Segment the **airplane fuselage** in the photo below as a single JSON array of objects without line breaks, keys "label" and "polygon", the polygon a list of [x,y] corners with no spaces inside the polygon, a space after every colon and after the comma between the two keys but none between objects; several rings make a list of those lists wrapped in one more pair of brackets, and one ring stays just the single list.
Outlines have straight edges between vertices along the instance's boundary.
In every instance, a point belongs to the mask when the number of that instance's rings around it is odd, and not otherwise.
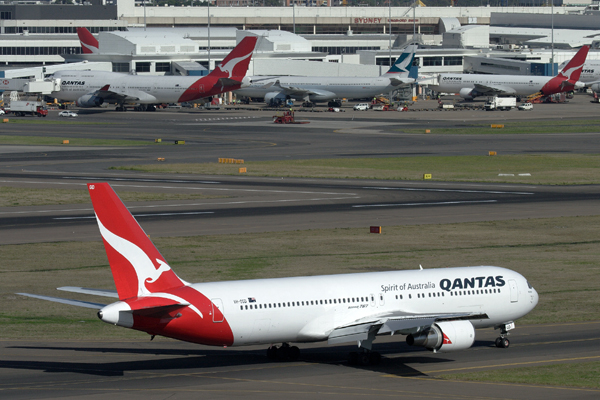
[{"label": "airplane fuselage", "polygon": [[[527,96],[540,91],[544,86],[553,77],[541,76],[503,75],[471,74],[440,74],[438,78],[438,85],[430,85],[431,88],[439,92],[452,93],[458,93],[463,89],[475,89],[476,85],[480,85],[489,87],[500,88],[506,92],[502,94],[521,96]],[[480,95],[488,95],[483,93]]]},{"label": "airplane fuselage", "polygon": [[[289,342],[313,342],[326,340],[334,329],[374,315],[383,319],[397,315],[398,310],[411,314],[453,314],[487,315],[487,318],[469,319],[475,328],[493,327],[522,317],[534,308],[538,300],[538,294],[519,273],[504,268],[483,266],[472,267],[301,277],[238,281],[199,283],[177,289],[165,296],[169,298],[177,298],[195,306],[179,310],[180,316],[166,324],[163,331],[154,330],[149,333],[162,335],[193,342],[212,345],[235,346],[264,343]],[[122,321],[119,325],[147,331],[143,318],[134,317],[132,321]],[[129,299],[112,304],[120,311],[127,311]],[[151,295],[160,301],[161,293]]]},{"label": "airplane fuselage", "polygon": [[[293,76],[287,77],[283,76],[265,79],[261,77],[250,78],[252,83],[247,87],[234,91],[239,96],[258,98],[265,98],[269,93],[276,94],[282,92],[284,87],[289,93],[289,97],[299,100],[307,98],[313,101],[326,101],[343,98],[352,99],[357,99],[370,98],[382,94],[387,94],[389,91],[398,89],[392,85],[390,79],[384,76],[371,78],[359,77],[305,77]],[[302,89],[302,91],[313,92],[308,94],[300,93],[294,94],[292,88]],[[278,80],[281,87],[279,87],[275,84]]]},{"label": "airplane fuselage", "polygon": [[[61,79],[60,91],[52,92],[51,96],[64,101],[75,101],[108,85],[110,91],[124,94],[133,99],[129,100],[142,104],[172,103],[193,100],[212,95],[212,88],[217,80],[210,77],[180,76],[143,76],[101,71],[58,71],[53,77]],[[109,98],[109,102],[116,102]]]}]

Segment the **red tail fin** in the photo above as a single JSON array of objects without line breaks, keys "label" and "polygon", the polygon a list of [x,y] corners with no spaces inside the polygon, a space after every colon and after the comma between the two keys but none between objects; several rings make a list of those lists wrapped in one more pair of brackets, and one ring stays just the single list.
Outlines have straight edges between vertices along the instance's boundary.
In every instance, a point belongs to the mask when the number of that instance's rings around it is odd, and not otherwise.
[{"label": "red tail fin", "polygon": [[586,45],[581,48],[563,69],[556,76],[552,78],[544,85],[540,91],[545,95],[549,95],[573,90],[579,80],[590,46]]},{"label": "red tail fin", "polygon": [[168,289],[186,285],[171,269],[162,256],[108,183],[90,183],[88,188],[100,230],[118,294],[121,300],[128,298],[164,291]]},{"label": "red tail fin", "polygon": [[563,69],[559,72],[558,76],[561,76],[566,79],[573,82],[577,82],[580,77],[584,63],[585,63],[590,46],[586,45],[581,48]]},{"label": "red tail fin", "polygon": [[82,49],[83,54],[91,54],[99,52],[99,43],[97,39],[91,34],[87,28],[77,27],[77,32],[80,42]]},{"label": "red tail fin", "polygon": [[228,78],[239,81],[243,79],[248,69],[249,63],[257,41],[257,37],[253,36],[246,36],[229,54],[209,75],[210,76],[218,78]]}]

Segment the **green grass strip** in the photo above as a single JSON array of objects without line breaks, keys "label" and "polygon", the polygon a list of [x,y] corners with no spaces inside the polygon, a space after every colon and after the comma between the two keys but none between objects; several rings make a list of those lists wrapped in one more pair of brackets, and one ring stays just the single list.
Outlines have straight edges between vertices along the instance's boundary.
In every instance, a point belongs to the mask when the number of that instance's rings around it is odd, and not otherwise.
[{"label": "green grass strip", "polygon": [[[457,126],[449,128],[426,127],[430,130],[430,134],[463,134],[467,135],[496,134],[540,134],[563,133],[596,133],[600,132],[600,120],[577,120],[573,121],[569,120],[547,121],[524,121],[506,122],[499,120],[493,125],[504,125],[504,128],[492,128],[491,124],[466,124],[462,126]],[[397,130],[406,133],[418,133],[425,134],[425,129],[402,128]]]},{"label": "green grass strip", "polygon": [[[155,144],[153,140],[132,140],[110,139],[76,138],[71,138],[67,132],[64,137],[34,136],[0,135],[0,145],[52,145],[68,147],[69,146],[140,146],[153,145]],[[62,144],[63,140],[69,140],[69,144]],[[173,144],[171,143],[158,143],[161,144]]]},{"label": "green grass strip", "polygon": [[[595,154],[531,154],[533,155],[461,156],[439,156],[376,158],[352,158],[251,162],[246,162],[247,175],[287,177],[374,179],[388,180],[422,180],[425,174],[432,174],[433,181],[456,181],[501,182],[537,184],[600,184],[600,156]],[[155,164],[113,167],[112,169],[141,171],[146,172],[222,175],[237,175],[239,165],[215,163],[198,164]],[[519,176],[519,174],[530,174],[530,176]],[[504,176],[510,173],[514,176]]]},{"label": "green grass strip", "polygon": [[503,382],[557,386],[565,386],[600,389],[600,361],[599,361],[572,364],[559,364],[547,366],[529,367],[505,369],[495,369],[490,371],[447,375],[440,378],[448,380],[473,381],[496,382]]}]

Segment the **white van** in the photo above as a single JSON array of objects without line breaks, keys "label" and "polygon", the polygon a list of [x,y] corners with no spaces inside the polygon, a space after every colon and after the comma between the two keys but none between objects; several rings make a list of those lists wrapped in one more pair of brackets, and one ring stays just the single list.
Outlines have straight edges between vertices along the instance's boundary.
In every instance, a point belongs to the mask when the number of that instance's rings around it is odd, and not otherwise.
[{"label": "white van", "polygon": [[518,107],[519,110],[532,110],[533,108],[533,104],[529,102],[525,102],[527,103],[523,103],[520,105]]},{"label": "white van", "polygon": [[359,103],[354,106],[354,110],[361,111],[365,111],[369,109],[369,104],[367,103]]}]

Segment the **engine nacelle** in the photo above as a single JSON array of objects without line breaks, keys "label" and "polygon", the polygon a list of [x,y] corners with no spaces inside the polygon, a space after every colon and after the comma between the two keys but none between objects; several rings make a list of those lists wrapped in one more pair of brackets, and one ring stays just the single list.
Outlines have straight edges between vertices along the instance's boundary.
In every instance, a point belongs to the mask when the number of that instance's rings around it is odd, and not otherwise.
[{"label": "engine nacelle", "polygon": [[83,96],[82,96],[76,101],[76,105],[79,107],[88,108],[101,106],[104,103],[104,99],[100,97],[91,94],[87,94]]},{"label": "engine nacelle", "polygon": [[596,83],[590,86],[588,87],[596,93],[600,92],[600,83]]},{"label": "engine nacelle", "polygon": [[286,95],[282,92],[269,92],[264,96],[264,100],[267,105],[272,106],[276,106],[285,103],[286,99]]},{"label": "engine nacelle", "polygon": [[251,85],[252,83],[251,77],[245,76],[242,80],[240,87],[243,88],[245,88]]},{"label": "engine nacelle", "polygon": [[435,352],[447,352],[467,349],[473,345],[475,338],[475,331],[473,325],[468,321],[451,321],[447,322],[439,322],[434,324],[429,328],[416,334],[407,335],[406,342],[411,346],[417,346],[424,347]]},{"label": "engine nacelle", "polygon": [[461,97],[468,100],[473,100],[477,95],[477,91],[476,93],[475,89],[469,88],[462,88],[459,93],[460,97]]}]

